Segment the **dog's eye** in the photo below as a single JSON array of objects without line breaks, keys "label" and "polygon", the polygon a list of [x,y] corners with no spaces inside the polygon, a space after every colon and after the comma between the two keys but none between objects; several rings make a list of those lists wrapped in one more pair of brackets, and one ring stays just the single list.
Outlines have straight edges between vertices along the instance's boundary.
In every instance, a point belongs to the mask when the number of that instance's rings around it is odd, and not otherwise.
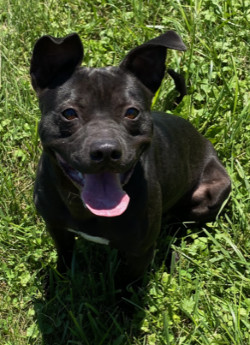
[{"label": "dog's eye", "polygon": [[75,110],[73,108],[69,108],[65,110],[62,113],[62,114],[66,119],[70,121],[71,120],[75,120],[73,119],[77,118],[77,114]]},{"label": "dog's eye", "polygon": [[132,120],[136,118],[139,114],[139,110],[135,108],[131,107],[132,108],[129,108],[126,110],[125,117]]}]

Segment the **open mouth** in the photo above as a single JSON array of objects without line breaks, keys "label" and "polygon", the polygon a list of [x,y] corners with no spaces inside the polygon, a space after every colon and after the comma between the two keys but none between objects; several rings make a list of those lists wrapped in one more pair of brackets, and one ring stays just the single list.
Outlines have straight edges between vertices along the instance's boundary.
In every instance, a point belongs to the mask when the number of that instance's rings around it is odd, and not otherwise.
[{"label": "open mouth", "polygon": [[128,206],[130,199],[127,193],[122,188],[129,180],[133,172],[134,168],[129,169],[127,172],[122,174],[110,172],[105,172],[93,174],[84,174],[68,165],[61,157],[57,155],[58,161],[64,172],[77,187],[80,191],[80,197],[86,207],[94,214],[98,216],[109,217],[115,217],[124,213]]}]

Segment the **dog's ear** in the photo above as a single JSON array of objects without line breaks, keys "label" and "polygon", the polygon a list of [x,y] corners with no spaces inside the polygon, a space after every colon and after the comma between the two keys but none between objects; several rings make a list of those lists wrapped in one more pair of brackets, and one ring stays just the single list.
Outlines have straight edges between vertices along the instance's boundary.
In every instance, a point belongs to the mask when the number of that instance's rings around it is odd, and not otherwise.
[{"label": "dog's ear", "polygon": [[63,38],[56,38],[47,35],[40,38],[35,44],[31,61],[30,73],[32,82],[32,85],[36,92],[38,92],[47,87],[59,74],[62,80],[71,75],[75,68],[81,64],[83,57],[83,47],[79,37],[75,32]]},{"label": "dog's ear", "polygon": [[129,71],[135,75],[144,85],[154,93],[156,92],[159,87],[164,76],[165,70],[165,61],[167,52],[167,48],[172,49],[184,51],[186,50],[186,47],[178,34],[171,30],[163,34],[130,51],[120,65],[121,68]]}]

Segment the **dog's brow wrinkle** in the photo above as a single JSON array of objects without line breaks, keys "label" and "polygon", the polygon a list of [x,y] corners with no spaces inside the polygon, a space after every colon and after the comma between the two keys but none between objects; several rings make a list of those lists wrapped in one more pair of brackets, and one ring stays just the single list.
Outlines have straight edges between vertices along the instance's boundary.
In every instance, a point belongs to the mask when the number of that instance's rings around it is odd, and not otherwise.
[{"label": "dog's brow wrinkle", "polygon": [[[88,70],[88,77],[90,78],[92,87],[91,88],[91,89],[100,102],[104,102],[101,104],[105,104],[110,98],[113,91],[117,88],[118,84],[117,68],[113,67],[107,67],[103,68],[95,68]],[[109,92],[110,96],[108,98],[107,95]]]},{"label": "dog's brow wrinkle", "polygon": [[85,72],[90,78],[92,75],[95,71],[95,69],[94,68],[90,68],[86,67],[87,68],[83,68],[85,69],[81,72]]},{"label": "dog's brow wrinkle", "polygon": [[90,77],[94,76],[102,77],[105,76],[111,76],[115,77],[117,74],[117,69],[111,66],[110,67],[92,68],[88,68],[86,69]]}]

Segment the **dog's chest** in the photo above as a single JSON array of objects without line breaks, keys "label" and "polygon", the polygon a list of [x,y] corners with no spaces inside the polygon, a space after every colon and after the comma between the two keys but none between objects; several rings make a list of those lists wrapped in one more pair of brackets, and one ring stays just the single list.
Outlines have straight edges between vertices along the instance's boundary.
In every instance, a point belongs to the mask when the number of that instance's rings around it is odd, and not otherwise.
[{"label": "dog's chest", "polygon": [[97,236],[93,236],[88,234],[84,232],[74,230],[69,228],[68,231],[73,232],[75,235],[91,242],[97,243],[98,244],[109,245],[110,241],[108,239],[101,237]]}]

